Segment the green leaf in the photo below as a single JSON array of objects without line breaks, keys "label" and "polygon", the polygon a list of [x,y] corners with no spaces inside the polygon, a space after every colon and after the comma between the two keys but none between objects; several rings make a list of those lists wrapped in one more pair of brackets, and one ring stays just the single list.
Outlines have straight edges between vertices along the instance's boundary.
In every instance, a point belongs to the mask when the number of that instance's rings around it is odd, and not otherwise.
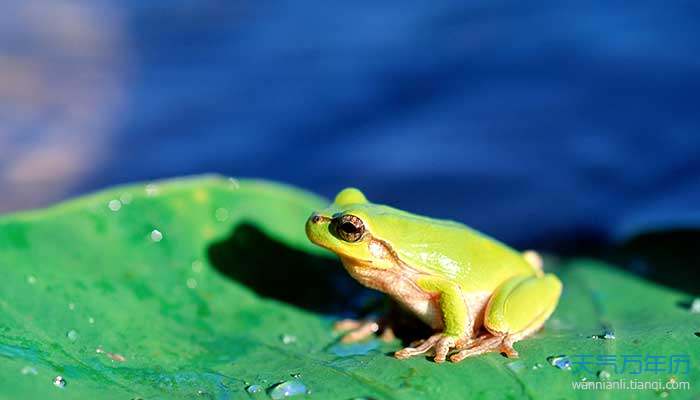
[{"label": "green leaf", "polygon": [[[496,354],[439,365],[423,357],[400,362],[389,355],[402,345],[397,341],[387,344],[375,340],[352,346],[340,346],[331,330],[332,314],[359,309],[366,293],[350,282],[333,256],[309,244],[304,235],[304,222],[312,210],[325,205],[325,200],[290,187],[258,181],[235,181],[218,178],[200,178],[159,182],[152,185],[116,188],[44,210],[2,217],[0,225],[0,398],[85,399],[268,398],[268,389],[283,381],[301,382],[317,399],[348,399],[361,396],[390,399],[541,398],[658,398],[662,391],[574,391],[570,382],[582,379],[597,380],[597,366],[590,374],[555,368],[547,362],[547,356],[585,354],[690,356],[690,373],[612,374],[611,380],[626,379],[665,381],[673,374],[678,381],[698,382],[700,315],[688,312],[686,295],[653,284],[590,259],[548,263],[563,278],[565,289],[560,305],[542,333],[515,345],[521,359],[512,360]],[[615,340],[592,339],[606,327],[615,331]],[[673,398],[691,397],[693,390],[672,392]],[[57,375],[65,378],[66,386],[61,389],[52,383]],[[262,392],[247,393],[249,385],[260,385]]]}]

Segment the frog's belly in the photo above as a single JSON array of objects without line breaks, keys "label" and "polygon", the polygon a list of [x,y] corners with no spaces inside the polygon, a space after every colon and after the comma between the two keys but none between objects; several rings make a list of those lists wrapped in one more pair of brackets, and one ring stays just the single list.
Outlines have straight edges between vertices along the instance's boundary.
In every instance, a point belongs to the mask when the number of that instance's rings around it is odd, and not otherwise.
[{"label": "frog's belly", "polygon": [[442,329],[444,324],[443,323],[442,313],[439,306],[439,298],[434,296],[428,299],[410,298],[397,298],[392,295],[393,298],[400,304],[418,317],[422,321],[430,326],[434,329]]},{"label": "frog's belly", "polygon": [[[408,297],[394,298],[401,304],[420,318],[421,320],[435,329],[442,329],[444,325],[438,294],[435,294],[426,299],[415,297]],[[462,296],[468,311],[468,326],[464,327],[468,332],[475,333],[482,326],[485,312],[490,296],[489,292],[475,292],[471,293],[463,293]]]},{"label": "frog's belly", "polygon": [[386,270],[368,267],[360,264],[351,259],[341,259],[346,269],[352,277],[365,286],[385,293],[417,316],[424,322],[435,329],[443,328],[443,320],[439,305],[439,295],[423,291],[405,271]]}]

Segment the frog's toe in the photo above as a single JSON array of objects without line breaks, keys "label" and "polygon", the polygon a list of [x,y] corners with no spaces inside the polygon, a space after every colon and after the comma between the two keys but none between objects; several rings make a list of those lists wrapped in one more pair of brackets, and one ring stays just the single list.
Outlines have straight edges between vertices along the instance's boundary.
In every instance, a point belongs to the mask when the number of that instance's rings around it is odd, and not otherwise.
[{"label": "frog's toe", "polygon": [[441,363],[445,361],[448,353],[454,346],[455,348],[456,339],[455,337],[445,336],[438,341],[435,346],[435,354],[434,361],[437,363]]},{"label": "frog's toe", "polygon": [[433,349],[434,345],[439,341],[443,334],[435,334],[414,347],[407,347],[394,353],[394,356],[399,359],[406,359],[418,355],[424,354],[429,351]]},{"label": "frog's toe", "polygon": [[418,355],[434,353],[434,361],[437,363],[441,363],[445,361],[449,352],[454,349],[462,348],[467,339],[461,339],[455,336],[447,335],[440,333],[432,336],[416,345],[412,345],[396,352],[395,357],[399,359],[406,359]]},{"label": "frog's toe", "polygon": [[517,352],[513,347],[513,340],[505,335],[494,335],[489,333],[478,338],[458,352],[450,356],[450,360],[453,362],[460,362],[466,358],[496,351],[504,353],[510,358],[514,358],[518,356]]}]

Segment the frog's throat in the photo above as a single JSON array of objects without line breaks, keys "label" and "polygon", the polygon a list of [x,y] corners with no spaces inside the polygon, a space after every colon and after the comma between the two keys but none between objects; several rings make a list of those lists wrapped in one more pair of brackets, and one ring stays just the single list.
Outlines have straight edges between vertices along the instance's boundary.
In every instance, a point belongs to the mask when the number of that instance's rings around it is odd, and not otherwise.
[{"label": "frog's throat", "polygon": [[[434,293],[427,292],[416,283],[418,278],[422,274],[403,263],[397,258],[388,261],[392,262],[395,268],[378,268],[370,262],[349,257],[341,256],[341,260],[345,268],[352,277],[364,286],[385,293],[419,317],[424,322],[433,328],[438,329],[442,327],[442,316],[438,303],[438,296]],[[396,256],[385,243],[379,243],[386,246],[387,258]]]},{"label": "frog's throat", "polygon": [[416,284],[417,279],[422,273],[412,268],[400,260],[397,255],[387,243],[378,239],[370,238],[369,246],[378,246],[381,250],[374,251],[376,257],[382,258],[390,264],[396,266],[393,268],[379,268],[370,260],[364,260],[342,255],[339,256],[345,268],[352,277],[365,286],[388,294],[394,297],[403,297],[404,292],[410,292],[411,297],[430,297],[430,294],[426,292]]}]

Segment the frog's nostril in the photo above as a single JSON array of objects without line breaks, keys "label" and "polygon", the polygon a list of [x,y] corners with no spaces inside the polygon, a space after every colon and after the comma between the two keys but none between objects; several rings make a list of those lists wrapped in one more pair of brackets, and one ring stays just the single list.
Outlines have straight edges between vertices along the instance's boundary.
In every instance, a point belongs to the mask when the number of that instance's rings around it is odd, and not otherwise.
[{"label": "frog's nostril", "polygon": [[311,218],[311,222],[315,224],[320,222],[322,218],[320,215],[314,214]]}]

